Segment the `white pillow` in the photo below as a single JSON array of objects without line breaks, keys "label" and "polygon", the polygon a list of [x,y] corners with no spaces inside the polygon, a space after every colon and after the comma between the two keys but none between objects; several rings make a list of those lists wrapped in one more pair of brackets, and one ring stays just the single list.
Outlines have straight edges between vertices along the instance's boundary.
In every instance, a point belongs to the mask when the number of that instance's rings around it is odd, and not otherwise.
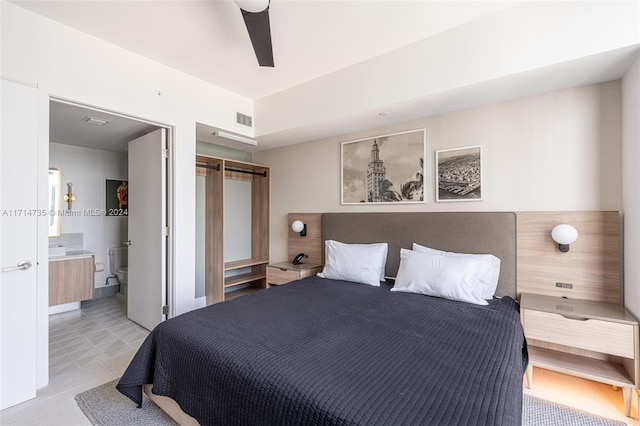
[{"label": "white pillow", "polygon": [[467,257],[483,261],[484,263],[484,268],[478,272],[477,285],[480,286],[480,293],[484,299],[492,299],[495,293],[498,283],[500,271],[501,260],[495,256],[490,254],[473,254],[449,252],[437,250],[413,243],[413,250],[419,252],[424,252],[434,254],[439,254],[447,256],[458,256]]},{"label": "white pillow", "polygon": [[333,279],[351,281],[364,284],[379,286],[381,280],[384,280],[385,267],[388,249],[388,243],[360,244],[347,244],[332,240],[325,241],[325,265],[322,272],[317,274],[319,277]]},{"label": "white pillow", "polygon": [[401,249],[400,264],[394,287],[390,291],[407,292],[434,296],[481,305],[488,305],[487,301],[483,298],[479,291],[479,287],[476,283],[478,272],[484,268],[482,260],[461,256],[451,256],[413,251]]}]

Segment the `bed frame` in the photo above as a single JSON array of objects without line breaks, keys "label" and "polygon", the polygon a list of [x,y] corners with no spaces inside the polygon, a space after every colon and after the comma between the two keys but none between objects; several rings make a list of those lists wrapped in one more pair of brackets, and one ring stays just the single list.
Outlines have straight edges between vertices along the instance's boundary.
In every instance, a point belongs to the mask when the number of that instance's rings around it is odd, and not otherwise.
[{"label": "bed frame", "polygon": [[183,426],[199,426],[199,422],[194,418],[183,411],[177,402],[171,398],[154,394],[152,391],[153,386],[149,384],[144,386],[144,393],[160,408],[170,417],[180,425]]}]

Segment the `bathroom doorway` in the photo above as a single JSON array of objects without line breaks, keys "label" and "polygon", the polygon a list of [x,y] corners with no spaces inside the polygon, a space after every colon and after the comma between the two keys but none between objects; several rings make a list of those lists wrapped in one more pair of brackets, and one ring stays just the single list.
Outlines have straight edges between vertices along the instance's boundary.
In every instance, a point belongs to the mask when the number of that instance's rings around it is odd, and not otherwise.
[{"label": "bathroom doorway", "polygon": [[[128,295],[124,291],[119,292],[123,274],[115,271],[124,264],[114,265],[109,255],[112,247],[125,247],[129,240],[129,212],[126,205],[119,204],[115,209],[108,202],[110,184],[129,185],[129,172],[131,168],[143,169],[149,165],[140,160],[141,164],[130,166],[128,142],[157,131],[165,133],[167,146],[162,148],[162,156],[170,152],[172,129],[164,125],[102,109],[56,99],[50,99],[49,164],[60,169],[63,195],[70,187],[75,199],[72,204],[62,203],[66,215],[61,217],[61,234],[57,238],[82,250],[90,252],[95,256],[95,299],[108,297],[125,299]],[[168,184],[171,173],[170,162],[166,161],[163,186],[167,189],[162,204],[150,209],[148,215],[164,215],[166,221],[171,188]],[[170,267],[168,244],[164,244],[160,268],[166,284],[167,271]],[[166,288],[158,290],[165,305],[168,293]],[[72,317],[82,313],[71,310],[60,314]],[[164,306],[157,306],[160,313]],[[143,324],[147,329],[151,326]]]}]

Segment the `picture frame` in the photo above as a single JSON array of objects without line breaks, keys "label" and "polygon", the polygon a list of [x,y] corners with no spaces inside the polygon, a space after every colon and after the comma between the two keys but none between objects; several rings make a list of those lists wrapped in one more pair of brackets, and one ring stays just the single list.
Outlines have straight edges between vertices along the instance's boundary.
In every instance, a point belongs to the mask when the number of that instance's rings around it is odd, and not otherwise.
[{"label": "picture frame", "polygon": [[341,142],[341,205],[372,204],[426,203],[425,188],[426,164],[424,160],[426,152],[426,128],[382,135],[357,140]]},{"label": "picture frame", "polygon": [[435,190],[436,198],[436,202],[479,201],[483,201],[482,180],[482,145],[471,146],[441,150],[435,152],[436,185]]},{"label": "picture frame", "polygon": [[105,216],[128,216],[128,181],[123,179],[106,179],[105,190]]}]

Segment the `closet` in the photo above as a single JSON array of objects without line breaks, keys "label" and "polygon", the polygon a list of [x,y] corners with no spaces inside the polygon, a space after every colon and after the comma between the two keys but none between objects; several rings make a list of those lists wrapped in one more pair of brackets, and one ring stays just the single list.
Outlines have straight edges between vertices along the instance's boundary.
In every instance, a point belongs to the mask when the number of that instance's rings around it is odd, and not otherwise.
[{"label": "closet", "polygon": [[270,173],[268,167],[260,165],[197,154],[196,159],[196,174],[199,202],[198,209],[202,217],[196,217],[198,238],[200,242],[197,251],[202,263],[205,295],[207,305],[238,297],[257,290],[267,288],[266,269],[269,259],[269,203]]}]

